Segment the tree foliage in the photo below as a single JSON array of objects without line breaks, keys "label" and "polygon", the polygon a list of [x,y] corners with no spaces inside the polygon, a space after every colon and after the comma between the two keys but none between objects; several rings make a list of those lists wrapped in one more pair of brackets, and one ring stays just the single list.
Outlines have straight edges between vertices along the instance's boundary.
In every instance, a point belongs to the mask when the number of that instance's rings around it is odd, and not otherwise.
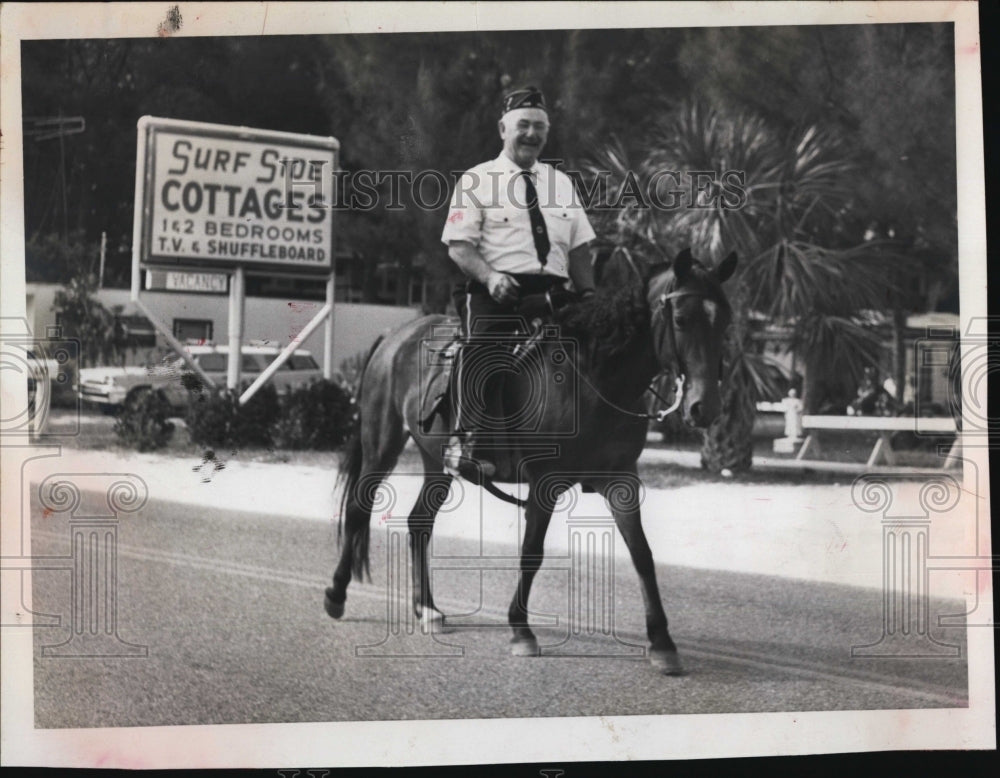
[{"label": "tree foliage", "polygon": [[85,270],[74,274],[63,288],[56,292],[53,305],[62,330],[62,337],[77,339],[80,344],[80,367],[112,363],[117,352],[115,338],[114,315],[94,297],[97,287],[97,277]]},{"label": "tree foliage", "polygon": [[[736,277],[727,287],[735,315],[727,351],[722,414],[706,434],[702,461],[713,470],[749,468],[752,460],[751,434],[756,400],[773,391],[769,359],[752,337],[753,325],[761,320],[785,324],[791,330],[791,345],[806,363],[804,401],[811,410],[859,377],[865,365],[878,363],[882,344],[858,319],[867,310],[883,307],[891,286],[891,269],[898,257],[880,241],[859,239],[849,227],[855,215],[851,184],[859,169],[838,132],[810,124],[788,130],[749,109],[720,108],[698,101],[683,104],[663,114],[638,163],[627,160],[620,144],[613,142],[600,151],[588,172],[612,171],[611,186],[622,186],[622,178],[638,168],[640,192],[657,188],[659,171],[681,171],[679,181],[687,201],[670,211],[635,204],[601,224],[615,241],[627,240],[656,261],[690,246],[698,257],[713,264],[733,249],[742,257]],[[740,171],[743,197],[729,200],[717,186],[698,187],[698,171]]]},{"label": "tree foliage", "polygon": [[[737,313],[729,356],[731,387],[721,422],[710,433],[707,455],[714,467],[745,465],[754,397],[768,382],[765,361],[750,339],[752,314],[786,322],[811,378],[804,397],[811,408],[841,391],[877,349],[856,313],[867,308],[901,311],[956,305],[957,247],[953,35],[947,24],[866,25],[380,34],[248,38],[34,41],[21,44],[25,117],[83,116],[87,131],[58,140],[27,137],[25,144],[25,210],[29,279],[69,282],[59,305],[88,348],[98,348],[109,319],[91,304],[93,250],[103,230],[109,237],[108,281],[122,285],[128,281],[137,121],[144,114],[338,137],[345,171],[440,171],[448,178],[499,153],[497,111],[501,96],[510,87],[533,83],[547,92],[553,129],[544,156],[568,169],[604,175],[613,193],[632,177],[648,185],[658,169],[682,171],[681,190],[694,191],[690,171],[740,171],[747,198],[737,207],[722,207],[710,186],[689,207],[656,210],[628,198],[591,214],[599,233],[664,258],[689,245],[710,262],[735,249],[741,254],[740,274],[729,286]],[[440,241],[448,192],[441,192],[436,207],[420,207],[408,186],[399,190],[399,208],[389,207],[386,183],[374,208],[345,212],[337,219],[338,243],[364,257],[367,288],[380,265],[398,269],[401,301],[410,273],[422,268],[435,286],[426,307],[443,311],[456,271]],[[427,179],[422,195],[433,200],[436,182]]]},{"label": "tree foliage", "polygon": [[[694,94],[711,103],[751,110],[774,126],[788,130],[813,124],[837,134],[856,162],[856,173],[848,179],[849,195],[843,228],[849,242],[858,243],[866,232],[876,238],[891,239],[911,257],[920,255],[921,268],[933,283],[931,306],[955,289],[957,264],[954,49],[952,26],[930,24],[854,25],[770,28],[730,28],[690,32],[681,51],[680,61]],[[908,299],[909,307],[917,308],[927,301]]]},{"label": "tree foliage", "polygon": [[[87,131],[61,140],[25,140],[25,219],[28,238],[77,229],[93,244],[105,230],[109,237],[108,282],[126,285],[132,224],[136,122],[144,114],[335,136],[341,141],[344,169],[460,172],[500,152],[496,126],[500,96],[509,87],[533,82],[547,91],[553,127],[545,156],[575,170],[586,152],[617,137],[626,156],[636,157],[652,133],[663,134],[662,117],[684,101],[756,117],[787,139],[811,125],[838,135],[857,161],[857,173],[848,183],[848,205],[841,217],[842,245],[856,245],[866,231],[897,241],[937,274],[936,299],[946,296],[956,263],[953,58],[949,24],[744,28],[589,30],[303,36],[27,41],[22,46],[24,116],[83,116]],[[339,244],[361,254],[370,275],[379,263],[407,269],[421,266],[443,287],[456,273],[439,241],[445,208],[419,209],[404,191],[403,208],[348,212],[338,220]],[[29,281],[46,275],[29,260]],[[442,309],[448,297],[441,291],[430,305]],[[756,130],[748,125],[737,129],[749,140]]]}]

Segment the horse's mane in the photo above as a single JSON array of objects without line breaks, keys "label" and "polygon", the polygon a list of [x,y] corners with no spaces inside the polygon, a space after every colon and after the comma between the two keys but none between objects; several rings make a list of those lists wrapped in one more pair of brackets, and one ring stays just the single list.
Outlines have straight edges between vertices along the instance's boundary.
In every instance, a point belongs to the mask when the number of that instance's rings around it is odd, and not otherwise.
[{"label": "horse's mane", "polygon": [[628,345],[649,330],[649,310],[642,286],[635,284],[610,288],[599,288],[591,298],[568,306],[556,315],[563,337],[575,338],[585,344],[594,359],[602,361],[621,353]]},{"label": "horse's mane", "polygon": [[[645,283],[630,282],[599,287],[590,299],[568,306],[557,314],[556,318],[564,336],[576,338],[586,344],[592,358],[602,362],[620,353],[632,342],[650,330],[649,307],[646,296],[647,291]],[[728,309],[729,305],[720,285],[707,267],[695,260],[691,270],[694,282],[703,287],[708,296]],[[639,258],[647,277],[669,268],[668,264]]]}]

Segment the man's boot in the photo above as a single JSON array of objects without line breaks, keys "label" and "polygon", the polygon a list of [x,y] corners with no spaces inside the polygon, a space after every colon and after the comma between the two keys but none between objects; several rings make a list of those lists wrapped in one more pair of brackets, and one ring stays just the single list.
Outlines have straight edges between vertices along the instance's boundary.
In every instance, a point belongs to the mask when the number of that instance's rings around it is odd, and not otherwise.
[{"label": "man's boot", "polygon": [[473,483],[478,483],[484,478],[491,478],[496,472],[496,467],[494,463],[484,460],[480,460],[475,457],[475,437],[472,432],[456,433],[450,438],[443,457],[443,462],[446,472],[453,476],[460,476]]},{"label": "man's boot", "polygon": [[492,477],[496,471],[495,463],[486,461],[478,461],[474,456],[475,436],[472,431],[461,431],[463,427],[475,427],[475,419],[470,419],[468,413],[463,411],[464,404],[461,400],[467,389],[462,383],[461,374],[463,364],[468,358],[473,345],[467,340],[462,343],[455,362],[456,369],[453,375],[452,392],[455,399],[454,407],[456,430],[450,438],[444,452],[443,463],[445,471],[452,476],[460,476],[473,483],[481,483],[483,478]]}]

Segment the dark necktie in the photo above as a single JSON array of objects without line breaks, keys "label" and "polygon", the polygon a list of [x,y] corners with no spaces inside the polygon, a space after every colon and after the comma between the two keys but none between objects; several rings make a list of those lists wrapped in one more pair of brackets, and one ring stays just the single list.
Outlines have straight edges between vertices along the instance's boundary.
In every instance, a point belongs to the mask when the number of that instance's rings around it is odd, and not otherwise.
[{"label": "dark necktie", "polygon": [[542,213],[539,206],[537,191],[531,178],[531,174],[527,171],[523,171],[526,193],[526,203],[528,207],[533,239],[540,264],[545,266],[550,248],[550,243]]}]

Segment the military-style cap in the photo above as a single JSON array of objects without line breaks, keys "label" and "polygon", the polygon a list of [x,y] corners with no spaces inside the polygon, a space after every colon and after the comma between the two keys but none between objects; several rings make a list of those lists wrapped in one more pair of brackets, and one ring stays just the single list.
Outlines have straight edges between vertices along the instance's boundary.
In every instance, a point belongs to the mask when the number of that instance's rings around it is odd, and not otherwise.
[{"label": "military-style cap", "polygon": [[520,108],[539,108],[548,112],[543,93],[536,86],[527,86],[511,92],[506,95],[503,100],[501,115],[502,116],[511,111]]}]

